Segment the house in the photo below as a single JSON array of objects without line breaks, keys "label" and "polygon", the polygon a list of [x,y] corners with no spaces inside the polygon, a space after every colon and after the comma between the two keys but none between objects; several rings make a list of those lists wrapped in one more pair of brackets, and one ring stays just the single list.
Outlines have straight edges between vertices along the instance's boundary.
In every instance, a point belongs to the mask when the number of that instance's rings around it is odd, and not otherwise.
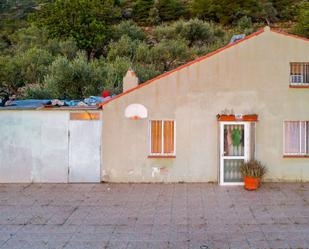
[{"label": "house", "polygon": [[[242,180],[239,171],[240,162],[255,158],[266,164],[268,169],[267,180],[280,181],[309,181],[309,44],[308,40],[265,27],[257,32],[229,45],[140,85],[136,85],[138,81],[133,71],[128,72],[125,78],[123,93],[102,104],[103,111],[102,154],[102,180],[113,182],[218,182],[224,185],[241,184]],[[128,119],[125,115],[125,111],[132,103],[144,107],[147,111],[147,118]]]},{"label": "house", "polygon": [[66,106],[55,108],[43,106],[48,102],[43,100],[23,100],[14,102],[14,105],[0,108],[0,121],[1,125],[0,140],[0,183],[18,183],[41,182],[100,182],[101,164],[101,139],[102,125],[101,114],[102,110],[92,106],[70,107]]},{"label": "house", "polygon": [[1,131],[0,136],[0,182],[209,182],[218,182],[223,185],[243,184],[238,168],[241,162],[255,158],[266,164],[268,169],[267,180],[278,181],[309,181],[309,43],[307,39],[287,34],[266,27],[255,33],[146,82],[138,86],[138,79],[133,71],[129,70],[124,78],[124,92],[100,104],[102,108],[84,106],[49,108],[41,101],[21,101],[15,106],[0,108]]}]

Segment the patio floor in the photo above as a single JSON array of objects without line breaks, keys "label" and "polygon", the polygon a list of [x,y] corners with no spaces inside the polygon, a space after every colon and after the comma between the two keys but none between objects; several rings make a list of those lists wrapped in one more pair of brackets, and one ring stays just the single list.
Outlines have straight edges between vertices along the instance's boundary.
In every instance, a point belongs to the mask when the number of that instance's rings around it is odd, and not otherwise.
[{"label": "patio floor", "polygon": [[309,183],[266,183],[259,191],[253,192],[244,191],[242,187],[222,187],[215,184],[0,184],[0,248],[33,249],[57,248],[74,249],[93,249],[112,248],[117,249],[160,248],[164,249],[173,248],[177,249],[188,248],[196,249],[253,248],[309,248]]}]

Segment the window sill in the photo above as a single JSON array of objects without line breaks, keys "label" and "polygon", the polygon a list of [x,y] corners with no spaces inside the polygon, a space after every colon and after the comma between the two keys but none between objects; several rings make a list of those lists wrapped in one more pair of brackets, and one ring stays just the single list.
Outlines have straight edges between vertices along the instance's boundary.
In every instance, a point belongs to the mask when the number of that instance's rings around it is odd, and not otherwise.
[{"label": "window sill", "polygon": [[283,158],[309,158],[309,155],[283,155]]},{"label": "window sill", "polygon": [[149,159],[162,158],[167,158],[168,160],[168,158],[172,159],[177,157],[174,155],[149,155],[148,157]]},{"label": "window sill", "polygon": [[289,85],[289,88],[309,88],[309,84],[307,85]]}]

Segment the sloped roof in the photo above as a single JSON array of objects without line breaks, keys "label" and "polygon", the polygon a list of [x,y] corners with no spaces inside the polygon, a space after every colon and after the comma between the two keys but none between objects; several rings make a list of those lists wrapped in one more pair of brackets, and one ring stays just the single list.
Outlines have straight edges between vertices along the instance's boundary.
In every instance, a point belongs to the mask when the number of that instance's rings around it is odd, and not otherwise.
[{"label": "sloped roof", "polygon": [[237,41],[229,44],[210,53],[196,59],[178,67],[170,71],[164,73],[139,85],[124,92],[118,95],[117,95],[109,100],[102,103],[99,105],[102,107],[112,101],[126,95],[143,87],[155,82],[160,79],[168,76],[169,75],[181,70],[201,61],[202,61],[229,48],[234,46],[247,40],[257,36],[265,32],[266,31],[270,31],[279,34],[306,41],[309,41],[309,39],[295,35],[287,33],[283,31],[266,26],[240,40]]}]

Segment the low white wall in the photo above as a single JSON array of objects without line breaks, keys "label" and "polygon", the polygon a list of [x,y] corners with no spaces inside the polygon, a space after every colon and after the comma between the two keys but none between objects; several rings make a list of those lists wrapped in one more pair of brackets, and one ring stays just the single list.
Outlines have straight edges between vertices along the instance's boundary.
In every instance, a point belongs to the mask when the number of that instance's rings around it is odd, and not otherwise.
[{"label": "low white wall", "polygon": [[63,111],[31,111],[27,110],[23,111],[15,110],[17,111],[0,111],[0,183],[19,182],[68,182],[68,134],[69,112]]}]

